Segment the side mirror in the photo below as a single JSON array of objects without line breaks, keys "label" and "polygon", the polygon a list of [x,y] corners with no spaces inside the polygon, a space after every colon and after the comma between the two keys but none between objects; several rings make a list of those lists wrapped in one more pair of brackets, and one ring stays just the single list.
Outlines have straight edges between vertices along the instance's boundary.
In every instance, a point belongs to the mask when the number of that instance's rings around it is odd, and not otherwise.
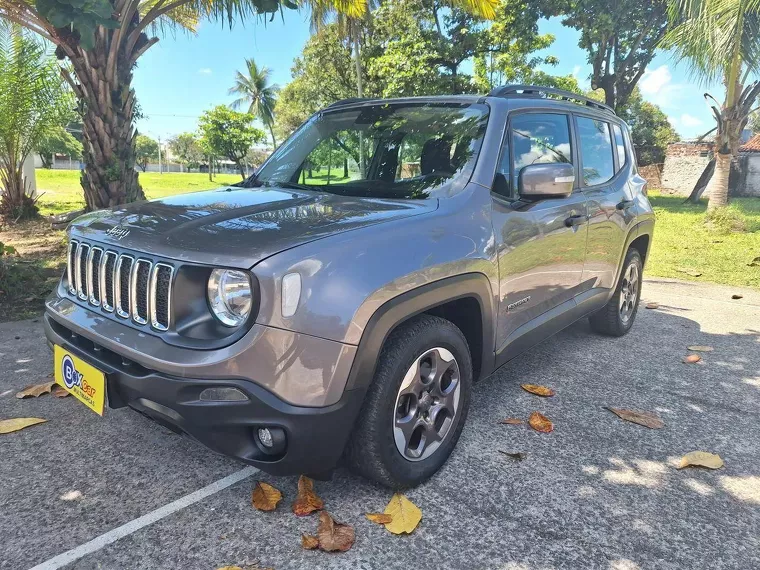
[{"label": "side mirror", "polygon": [[575,180],[574,168],[572,164],[564,163],[550,163],[546,164],[535,164],[524,167],[520,172],[518,180],[518,190],[521,198],[532,200],[537,200],[551,198],[564,198],[572,194]]}]

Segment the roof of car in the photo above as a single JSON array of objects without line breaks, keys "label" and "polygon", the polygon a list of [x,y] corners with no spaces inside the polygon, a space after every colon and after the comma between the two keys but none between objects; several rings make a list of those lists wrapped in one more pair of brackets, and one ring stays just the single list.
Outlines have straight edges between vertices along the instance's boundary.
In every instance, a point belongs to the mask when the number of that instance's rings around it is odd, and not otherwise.
[{"label": "roof of car", "polygon": [[433,103],[448,102],[471,104],[484,101],[489,98],[511,99],[522,100],[528,99],[532,102],[544,101],[548,107],[550,103],[568,104],[572,108],[584,107],[589,110],[611,114],[616,117],[614,110],[603,103],[577,93],[551,87],[528,85],[507,85],[493,89],[487,96],[477,95],[446,95],[394,98],[389,99],[351,98],[338,101],[329,105],[326,109],[334,109],[345,106],[372,104],[392,104],[429,102]]}]

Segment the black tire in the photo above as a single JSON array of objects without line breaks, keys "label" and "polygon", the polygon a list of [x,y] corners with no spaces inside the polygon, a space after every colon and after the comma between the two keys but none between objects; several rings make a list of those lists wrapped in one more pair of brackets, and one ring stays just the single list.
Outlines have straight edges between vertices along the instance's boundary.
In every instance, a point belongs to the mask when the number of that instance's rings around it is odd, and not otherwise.
[{"label": "black tire", "polygon": [[[604,308],[593,314],[589,318],[591,328],[596,332],[607,335],[619,337],[628,333],[634,323],[638,308],[642,288],[643,264],[639,253],[635,248],[630,248],[626,255],[614,294]],[[636,271],[637,278],[636,289],[629,297],[630,309],[624,313],[622,309],[622,300],[626,298],[627,290],[627,278],[631,269]]]},{"label": "black tire", "polygon": [[[379,357],[374,377],[366,395],[362,408],[346,449],[346,462],[349,468],[366,478],[393,489],[401,489],[416,486],[429,478],[438,471],[448,458],[457,442],[465,422],[469,405],[472,382],[472,363],[468,344],[460,329],[445,319],[428,315],[420,315],[403,324],[393,331],[386,341]],[[459,373],[459,391],[458,406],[446,432],[429,457],[413,460],[407,459],[398,448],[394,438],[397,398],[406,373],[426,352],[439,347],[447,350],[455,357]]]}]

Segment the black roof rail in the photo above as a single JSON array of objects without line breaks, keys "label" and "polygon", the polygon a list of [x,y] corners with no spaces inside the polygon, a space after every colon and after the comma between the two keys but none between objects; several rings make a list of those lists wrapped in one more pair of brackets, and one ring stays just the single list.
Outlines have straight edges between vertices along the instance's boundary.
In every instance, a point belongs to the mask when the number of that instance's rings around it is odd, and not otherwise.
[{"label": "black roof rail", "polygon": [[334,102],[327,106],[327,108],[330,108],[359,102],[371,100],[367,98],[354,97],[352,98],[348,98],[344,99]]},{"label": "black roof rail", "polygon": [[547,96],[552,95],[562,100],[572,102],[601,110],[615,114],[615,110],[605,104],[582,95],[569,91],[557,88],[532,85],[526,85],[514,84],[494,88],[489,94],[490,97],[517,97],[550,98]]}]

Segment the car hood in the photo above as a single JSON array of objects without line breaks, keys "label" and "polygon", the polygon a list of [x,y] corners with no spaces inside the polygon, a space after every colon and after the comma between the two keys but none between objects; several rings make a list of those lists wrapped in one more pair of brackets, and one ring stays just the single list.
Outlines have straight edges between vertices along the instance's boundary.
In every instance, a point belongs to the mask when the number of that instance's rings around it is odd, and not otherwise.
[{"label": "car hood", "polygon": [[253,189],[226,187],[215,190],[174,196],[86,214],[74,221],[71,227],[71,236],[128,249],[189,262],[243,268],[247,268],[274,254],[299,245],[343,232],[433,211],[437,206],[437,199],[408,200],[369,199],[315,192],[277,188],[259,188]]}]

